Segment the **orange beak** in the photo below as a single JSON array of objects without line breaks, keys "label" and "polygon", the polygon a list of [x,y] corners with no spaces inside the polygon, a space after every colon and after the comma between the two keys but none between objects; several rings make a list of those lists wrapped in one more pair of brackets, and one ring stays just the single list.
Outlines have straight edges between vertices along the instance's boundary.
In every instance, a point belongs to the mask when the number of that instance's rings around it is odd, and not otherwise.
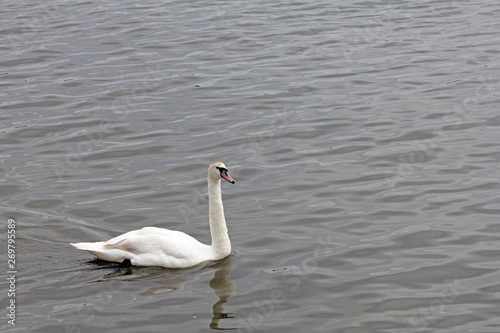
[{"label": "orange beak", "polygon": [[232,184],[235,184],[235,182],[233,178],[229,175],[227,169],[221,169],[220,172],[221,177],[227,181]]}]

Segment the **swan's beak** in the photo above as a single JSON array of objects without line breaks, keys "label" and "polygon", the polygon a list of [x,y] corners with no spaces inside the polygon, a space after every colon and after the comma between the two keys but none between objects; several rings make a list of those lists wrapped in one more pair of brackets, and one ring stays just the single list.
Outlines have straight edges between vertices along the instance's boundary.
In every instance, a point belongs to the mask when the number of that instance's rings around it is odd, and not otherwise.
[{"label": "swan's beak", "polygon": [[233,178],[228,174],[228,170],[226,169],[221,169],[220,172],[221,177],[226,180],[230,183],[233,184],[235,184],[235,182]]}]

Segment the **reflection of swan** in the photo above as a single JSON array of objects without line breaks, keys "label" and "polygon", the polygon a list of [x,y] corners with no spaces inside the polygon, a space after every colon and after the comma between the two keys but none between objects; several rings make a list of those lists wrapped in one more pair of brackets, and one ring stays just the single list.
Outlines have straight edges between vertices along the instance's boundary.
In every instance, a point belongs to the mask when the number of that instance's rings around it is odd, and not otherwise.
[{"label": "reflection of swan", "polygon": [[211,329],[228,330],[233,330],[237,328],[220,328],[219,323],[221,319],[230,318],[234,318],[228,313],[224,313],[223,304],[235,293],[235,286],[233,282],[226,280],[229,274],[232,267],[232,263],[231,258],[227,258],[229,259],[214,266],[214,276],[210,283],[210,287],[212,287],[220,300],[213,305],[213,317],[210,326]]},{"label": "reflection of swan", "polygon": [[228,256],[231,252],[231,246],[227,230],[221,194],[220,180],[224,179],[233,184],[236,182],[229,176],[227,167],[221,162],[212,163],[208,170],[209,222],[212,239],[212,245],[206,245],[201,243],[194,238],[182,232],[153,227],[146,227],[142,229],[128,232],[105,242],[70,244],[78,249],[85,250],[95,255],[102,260],[117,262],[126,262],[136,266],[160,266],[170,268],[176,268],[191,267],[208,260],[219,260]]},{"label": "reflection of swan", "polygon": [[224,305],[234,293],[236,288],[233,282],[227,280],[232,267],[232,261],[235,256],[231,255],[226,258],[217,262],[209,262],[185,269],[175,270],[168,270],[156,268],[144,267],[117,267],[105,262],[93,261],[97,264],[102,265],[104,269],[113,268],[117,270],[104,276],[104,280],[133,281],[150,281],[157,284],[138,294],[143,297],[152,297],[183,289],[186,283],[201,279],[200,269],[207,267],[214,270],[214,276],[210,282],[210,286],[220,299],[212,306],[213,316],[209,326],[211,329],[226,330],[234,330],[237,328],[220,328],[219,324],[222,319],[233,318],[230,313],[224,313]]}]

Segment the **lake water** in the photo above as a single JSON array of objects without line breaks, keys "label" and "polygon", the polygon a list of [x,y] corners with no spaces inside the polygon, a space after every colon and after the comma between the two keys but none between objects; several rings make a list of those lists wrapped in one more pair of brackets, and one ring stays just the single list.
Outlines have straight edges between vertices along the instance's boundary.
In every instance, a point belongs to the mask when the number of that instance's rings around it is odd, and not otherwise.
[{"label": "lake water", "polygon": [[[2,253],[0,328],[1,332],[207,332],[218,329],[232,329],[236,332],[500,332],[500,183],[499,179],[500,143],[500,2],[492,0],[462,1],[58,1],[39,2],[7,0],[0,9],[0,143]],[[69,246],[69,242],[104,240],[147,225],[182,230],[209,244],[206,169],[211,162],[221,160],[227,165],[237,184],[222,183],[226,216],[234,254],[225,260],[185,270],[134,267],[125,269],[93,261],[92,255]],[[15,262],[8,262],[8,232],[15,229]]]}]

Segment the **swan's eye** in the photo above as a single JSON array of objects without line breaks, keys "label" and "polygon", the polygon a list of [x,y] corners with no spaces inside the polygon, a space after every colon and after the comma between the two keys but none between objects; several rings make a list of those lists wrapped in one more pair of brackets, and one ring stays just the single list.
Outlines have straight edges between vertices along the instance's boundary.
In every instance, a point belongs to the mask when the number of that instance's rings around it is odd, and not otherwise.
[{"label": "swan's eye", "polygon": [[227,176],[228,170],[227,168],[220,167],[216,167],[216,170],[217,168],[222,175],[223,171]]},{"label": "swan's eye", "polygon": [[220,177],[224,179],[230,183],[233,184],[236,182],[229,176],[228,171],[228,169],[224,167],[215,167],[219,170],[220,174]]}]

